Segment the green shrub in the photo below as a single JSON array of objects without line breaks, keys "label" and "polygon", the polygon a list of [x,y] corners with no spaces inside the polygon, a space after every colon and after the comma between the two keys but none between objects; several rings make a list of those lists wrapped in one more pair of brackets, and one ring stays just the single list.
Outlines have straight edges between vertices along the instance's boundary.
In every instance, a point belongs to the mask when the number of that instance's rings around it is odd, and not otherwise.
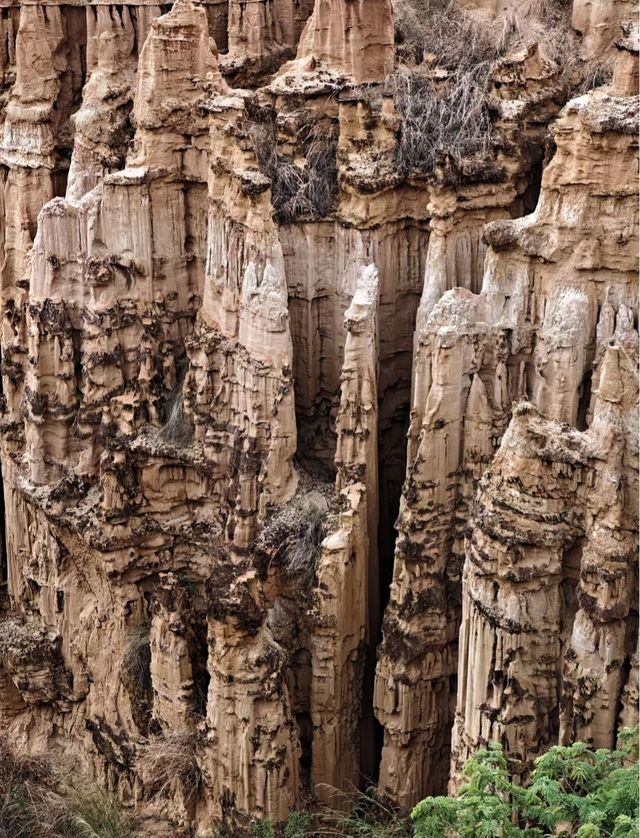
[{"label": "green shrub", "polygon": [[252,834],[253,838],[274,838],[273,828],[270,822],[266,819],[255,822],[252,826]]},{"label": "green shrub", "polygon": [[630,838],[638,836],[639,780],[637,741],[637,732],[628,735],[621,750],[593,749],[580,742],[567,746],[555,746],[536,760],[529,784],[524,787],[515,785],[509,777],[507,761],[500,744],[491,743],[467,761],[464,771],[465,784],[456,797],[427,798],[416,806],[412,813],[416,838],[538,838],[545,836],[564,835],[579,838]]},{"label": "green shrub", "polygon": [[313,818],[309,813],[296,811],[289,814],[284,830],[284,838],[304,838],[313,823]]}]

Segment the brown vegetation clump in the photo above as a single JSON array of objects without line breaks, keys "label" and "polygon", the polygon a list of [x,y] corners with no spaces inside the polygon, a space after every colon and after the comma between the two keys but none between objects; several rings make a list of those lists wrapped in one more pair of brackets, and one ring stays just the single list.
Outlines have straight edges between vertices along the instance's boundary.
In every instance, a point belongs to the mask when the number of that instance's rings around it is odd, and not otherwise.
[{"label": "brown vegetation clump", "polygon": [[197,798],[201,782],[201,774],[196,757],[197,735],[193,729],[184,731],[166,732],[152,739],[140,749],[136,764],[136,768],[143,780],[149,796],[153,799],[172,798],[179,789],[186,800]]},{"label": "brown vegetation clump", "polygon": [[304,163],[298,163],[283,155],[278,154],[275,127],[272,122],[259,122],[252,125],[252,138],[257,159],[261,170],[271,181],[271,200],[278,219],[282,222],[323,218],[331,214],[336,206],[338,194],[337,169],[337,140],[332,137],[310,136],[304,140]]},{"label": "brown vegetation clump", "polygon": [[457,71],[473,68],[482,63],[499,59],[520,46],[538,43],[543,58],[566,70],[566,61],[576,53],[577,38],[571,26],[571,4],[565,0],[519,0],[494,21],[465,10],[450,0],[394,0],[397,45],[399,64],[425,64]]},{"label": "brown vegetation clump", "polygon": [[291,577],[299,577],[311,583],[313,580],[322,549],[322,542],[330,530],[331,522],[327,497],[320,491],[315,490],[297,495],[280,509],[266,525],[256,540],[256,549],[272,557],[273,561],[281,567],[285,575]]},{"label": "brown vegetation clump", "polygon": [[125,635],[125,647],[120,676],[120,680],[132,699],[132,712],[134,720],[143,734],[147,733],[151,714],[152,696],[151,663],[150,630],[148,625],[141,625],[128,629]]},{"label": "brown vegetation clump", "polygon": [[441,89],[434,80],[418,72],[406,74],[397,72],[387,81],[402,119],[402,126],[396,154],[397,165],[402,173],[406,175],[427,173],[433,170],[440,155],[446,154],[457,160],[476,154],[486,154],[491,144],[491,121],[487,98],[488,73],[489,65],[484,63],[469,71],[454,73]]},{"label": "brown vegetation clump", "polygon": [[[521,0],[495,21],[467,12],[455,4],[441,0],[395,0],[398,68],[387,82],[402,120],[397,153],[397,166],[404,175],[424,175],[433,171],[439,156],[448,156],[456,161],[476,155],[487,155],[492,143],[491,100],[490,96],[492,75],[503,59],[515,50],[537,44],[543,59],[566,80],[567,88],[580,86],[583,73],[578,73],[576,36],[571,27],[571,6],[563,0]],[[600,67],[586,72],[591,76],[590,87],[605,77]]]}]

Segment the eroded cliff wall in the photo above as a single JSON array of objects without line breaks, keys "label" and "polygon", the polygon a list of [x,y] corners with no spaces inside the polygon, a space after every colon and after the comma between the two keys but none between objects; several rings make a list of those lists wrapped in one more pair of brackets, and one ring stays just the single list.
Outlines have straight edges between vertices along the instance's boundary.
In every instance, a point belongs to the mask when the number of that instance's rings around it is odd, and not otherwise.
[{"label": "eroded cliff wall", "polygon": [[[427,19],[425,40],[408,40],[401,24],[407,3],[354,0],[178,1],[174,4],[5,3],[0,10],[3,136],[0,153],[3,550],[0,607],[0,731],[23,750],[67,753],[151,819],[167,818],[187,831],[227,822],[238,836],[254,817],[283,822],[291,810],[319,800],[340,806],[339,794],[371,780],[402,807],[455,784],[466,756],[491,738],[504,742],[513,772],[523,775],[544,747],[579,738],[607,747],[636,714],[637,387],[637,41],[618,3],[597,18],[583,6],[553,8],[554,33],[532,7],[455,6]],[[475,48],[453,54],[444,47],[466,32]]]}]

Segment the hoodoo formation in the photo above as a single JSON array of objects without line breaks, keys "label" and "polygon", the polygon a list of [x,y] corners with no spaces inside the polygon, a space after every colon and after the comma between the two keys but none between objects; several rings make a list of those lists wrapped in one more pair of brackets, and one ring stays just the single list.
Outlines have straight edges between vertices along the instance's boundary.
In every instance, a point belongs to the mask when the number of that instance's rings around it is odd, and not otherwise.
[{"label": "hoodoo formation", "polygon": [[502,742],[511,773],[524,784],[537,757],[558,742],[614,748],[621,729],[637,725],[638,377],[638,11],[630,0],[314,0],[130,0],[0,0],[0,344],[1,360],[0,735],[21,753],[67,759],[143,818],[142,835],[217,834],[244,836],[256,819],[282,825],[291,811],[341,805],[341,793],[373,784],[404,812],[426,796],[457,790],[466,759],[489,741]]}]

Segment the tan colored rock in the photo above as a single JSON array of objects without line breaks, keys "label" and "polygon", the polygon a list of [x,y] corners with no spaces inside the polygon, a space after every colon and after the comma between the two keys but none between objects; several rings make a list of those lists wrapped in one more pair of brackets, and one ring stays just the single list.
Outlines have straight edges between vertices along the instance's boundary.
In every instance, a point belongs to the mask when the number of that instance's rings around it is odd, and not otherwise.
[{"label": "tan colored rock", "polygon": [[292,57],[296,40],[294,28],[294,0],[269,0],[259,3],[253,3],[246,0],[230,0],[228,13],[228,53],[221,60],[226,75],[234,80],[235,87],[274,71],[288,58]]},{"label": "tan colored rock", "polygon": [[620,26],[623,21],[637,19],[638,5],[632,0],[607,0],[607,2],[593,2],[589,0],[576,0],[573,4],[572,25],[584,38],[583,47],[586,57],[600,57],[611,49],[620,34]]},{"label": "tan colored rock", "polygon": [[534,756],[553,742],[588,741],[598,748],[615,746],[618,707],[625,679],[624,662],[632,652],[627,646],[625,624],[632,602],[624,592],[633,589],[635,512],[628,504],[629,489],[635,478],[626,448],[636,451],[637,441],[628,438],[629,426],[624,413],[636,410],[637,384],[633,362],[620,347],[609,346],[591,428],[583,433],[543,420],[524,405],[517,410],[492,465],[481,482],[467,545],[460,652],[458,705],[453,747],[454,782],[467,755],[480,743],[495,739],[503,741],[516,770],[525,774]]},{"label": "tan colored rock", "polygon": [[[314,796],[335,805],[379,770],[381,790],[404,805],[447,786],[454,716],[454,769],[486,737],[503,736],[520,774],[547,743],[581,737],[608,744],[634,719],[638,668],[630,641],[637,444],[634,437],[637,265],[635,158],[634,31],[627,26],[616,46],[617,68],[611,85],[574,99],[557,118],[566,93],[560,72],[532,42],[497,62],[488,80],[492,128],[473,155],[459,160],[442,148],[427,171],[403,162],[403,122],[397,87],[410,67],[395,73],[391,2],[285,0],[177,3],[167,15],[156,2],[20,4],[8,1],[0,16],[0,192],[2,408],[0,423],[6,553],[0,553],[0,732],[28,752],[65,750],[80,758],[90,777],[136,804],[150,823],[170,819],[174,833],[225,827],[240,838],[258,817],[279,825]],[[162,746],[177,748],[183,760],[165,781],[153,775]],[[375,679],[375,652],[388,582],[392,581]],[[373,701],[385,738],[379,765]],[[305,24],[298,57],[254,90],[293,53]],[[431,67],[439,85],[448,73]]]},{"label": "tan colored rock", "polygon": [[108,172],[122,168],[129,137],[129,117],[133,99],[133,85],[136,62],[134,52],[135,32],[128,8],[124,6],[121,14],[116,8],[97,6],[94,32],[89,41],[92,71],[84,88],[81,107],[73,117],[75,132],[73,152],[69,171],[66,197],[72,202],[76,202],[99,183]]},{"label": "tan colored rock", "polygon": [[[533,728],[518,727],[519,708],[509,709],[502,728],[482,727],[466,703],[486,674],[476,665],[482,649],[487,647],[488,617],[481,629],[471,624],[470,597],[481,603],[491,588],[463,588],[461,637],[460,662],[456,665],[461,570],[471,575],[475,560],[464,542],[464,529],[474,508],[473,490],[509,422],[512,405],[529,397],[546,417],[584,428],[595,410],[589,389],[598,387],[606,347],[620,321],[619,341],[631,348],[633,328],[625,306],[637,293],[634,262],[638,240],[624,233],[615,249],[607,244],[614,236],[598,209],[604,193],[624,208],[625,219],[637,214],[636,199],[616,165],[631,166],[633,144],[631,130],[637,99],[610,96],[604,90],[570,102],[554,128],[558,152],[545,170],[536,212],[515,221],[490,221],[484,234],[489,245],[480,295],[457,289],[445,292],[449,278],[442,255],[446,240],[436,227],[431,239],[424,291],[418,314],[407,478],[401,508],[391,604],[387,609],[376,684],[376,713],[386,728],[380,776],[382,789],[404,805],[412,805],[425,795],[443,790],[447,776],[446,756],[457,673],[459,735],[454,747],[454,778],[473,749],[490,738],[510,737],[509,748],[530,762],[540,743],[552,743],[558,732],[550,718],[555,711],[541,698],[522,715],[537,719]],[[558,671],[563,652],[544,647],[521,664],[528,673],[540,655],[548,655]],[[618,722],[603,716],[603,725],[611,738]],[[494,707],[483,691],[473,713],[481,706]],[[461,684],[465,655],[470,679]],[[550,612],[542,610],[538,620],[551,621]],[[505,455],[505,468],[512,467],[513,454]],[[556,643],[559,627],[548,632]],[[619,662],[629,652],[618,649]],[[478,556],[487,554],[480,544]]]},{"label": "tan colored rock", "polygon": [[378,307],[379,277],[374,264],[361,267],[353,300],[345,315],[347,335],[342,373],[341,400],[337,419],[336,490],[341,510],[337,529],[325,538],[318,568],[312,646],[311,716],[314,726],[312,765],[312,778],[319,798],[341,804],[334,797],[336,790],[346,792],[358,785],[362,760],[372,762],[366,750],[371,747],[371,733],[363,716],[363,679],[379,619],[376,608],[379,595],[377,550],[378,508],[377,440]]},{"label": "tan colored rock", "polygon": [[175,732],[187,727],[192,719],[195,703],[195,688],[194,675],[189,646],[191,604],[187,593],[173,574],[166,574],[161,580],[161,586],[155,597],[150,630],[150,650],[151,658],[150,671],[153,694],[153,714],[156,721],[163,729]]},{"label": "tan colored rock", "polygon": [[394,31],[392,3],[388,0],[316,0],[313,12],[303,32],[298,50],[298,59],[310,59],[345,76],[357,84],[381,82],[393,68]]},{"label": "tan colored rock", "polygon": [[457,633],[460,617],[457,595],[462,569],[460,521],[464,521],[475,483],[493,454],[492,416],[484,384],[476,372],[481,364],[479,333],[486,314],[468,291],[457,289],[435,306],[416,347],[412,418],[409,432],[408,471],[400,507],[391,601],[385,613],[376,682],[375,703],[377,715],[386,728],[380,775],[381,789],[406,807],[428,794],[442,793],[448,778],[448,746],[457,659]]},{"label": "tan colored rock", "polygon": [[242,814],[282,822],[298,803],[299,785],[299,736],[293,713],[286,677],[286,651],[274,636],[274,627],[268,618],[263,622],[256,596],[259,589],[254,571],[227,565],[223,577],[215,576],[210,580],[209,655],[208,668],[211,678],[207,705],[208,745],[204,770],[214,817],[220,820],[222,807],[231,805]]}]

